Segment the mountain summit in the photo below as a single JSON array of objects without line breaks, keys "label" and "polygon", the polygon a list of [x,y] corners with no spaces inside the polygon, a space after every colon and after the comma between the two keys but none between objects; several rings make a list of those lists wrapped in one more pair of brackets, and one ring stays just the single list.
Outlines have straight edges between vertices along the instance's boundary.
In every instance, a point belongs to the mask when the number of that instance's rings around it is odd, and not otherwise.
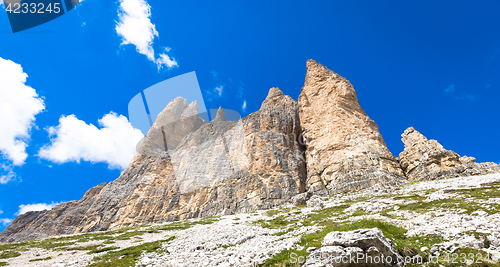
[{"label": "mountain summit", "polygon": [[444,149],[437,141],[429,140],[412,128],[405,131],[402,138],[406,148],[397,159],[389,152],[376,123],[362,110],[353,86],[348,80],[313,60],[309,60],[304,84],[297,102],[278,88],[271,88],[259,110],[238,121],[228,121],[222,108],[217,111],[216,118],[210,122],[200,119],[198,103],[189,103],[180,96],[172,100],[158,116],[133,160],[116,180],[98,185],[88,190],[81,200],[62,203],[50,210],[30,212],[18,216],[0,235],[0,243],[25,241],[58,235],[110,230],[147,223],[171,221],[267,209],[302,200],[303,204],[310,196],[354,192],[373,187],[389,189],[408,181],[437,179],[448,175],[475,174],[500,171],[500,167],[493,163],[476,164],[474,158],[458,156],[455,152]]}]

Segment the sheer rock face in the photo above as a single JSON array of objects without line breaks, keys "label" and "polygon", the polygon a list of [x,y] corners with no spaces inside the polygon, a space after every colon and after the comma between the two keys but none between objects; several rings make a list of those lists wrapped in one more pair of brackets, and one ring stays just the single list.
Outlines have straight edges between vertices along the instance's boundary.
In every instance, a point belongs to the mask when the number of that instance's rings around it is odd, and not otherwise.
[{"label": "sheer rock face", "polygon": [[408,127],[402,135],[402,140],[405,145],[404,151],[400,153],[399,160],[405,174],[410,181],[435,180],[433,179],[443,178],[475,175],[500,171],[500,166],[494,163],[475,163],[475,158],[464,156],[462,157],[453,151],[447,150],[436,140],[429,140],[423,135],[412,127]]},{"label": "sheer rock face", "polygon": [[310,191],[324,191],[326,186],[331,193],[351,192],[370,187],[376,184],[391,186],[399,184],[404,181],[403,173],[397,161],[388,149],[379,131],[376,123],[370,119],[360,106],[353,86],[349,81],[313,60],[308,60],[307,65],[307,71],[304,85],[299,98],[299,111],[306,151],[307,165],[307,181],[306,185]]},{"label": "sheer rock face", "polygon": [[291,202],[292,197],[305,190],[305,163],[300,157],[303,149],[298,142],[300,127],[297,102],[285,95],[277,88],[272,88],[260,110],[239,121],[226,121],[223,109],[219,109],[217,118],[208,124],[197,116],[198,108],[196,103],[188,106],[185,100],[178,98],[172,101],[159,116],[144,141],[139,151],[130,164],[114,182],[101,184],[89,190],[81,200],[63,203],[50,210],[31,212],[18,216],[0,236],[0,243],[24,241],[51,236],[113,229],[150,222],[169,221],[265,209]]}]

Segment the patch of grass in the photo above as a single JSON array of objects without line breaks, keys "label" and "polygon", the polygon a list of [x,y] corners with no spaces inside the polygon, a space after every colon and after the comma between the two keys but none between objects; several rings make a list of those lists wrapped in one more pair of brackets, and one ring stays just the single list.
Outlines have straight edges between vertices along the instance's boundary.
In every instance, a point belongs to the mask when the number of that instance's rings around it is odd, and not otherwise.
[{"label": "patch of grass", "polygon": [[293,209],[291,208],[280,208],[278,209],[268,210],[266,213],[267,216],[270,217],[271,217],[278,214],[282,213],[286,213],[291,211]]},{"label": "patch of grass", "polygon": [[451,198],[445,199],[432,201],[428,202],[420,201],[412,203],[405,205],[400,205],[400,210],[407,210],[416,212],[421,213],[425,213],[432,209],[444,208],[449,210],[452,209],[464,209],[466,214],[470,214],[480,209],[486,211],[489,215],[494,214],[500,212],[500,204],[487,204],[491,207],[489,208],[482,207],[483,204],[465,199],[459,198]]},{"label": "patch of grass", "polygon": [[486,200],[490,198],[500,198],[500,192],[499,188],[500,184],[499,183],[495,183],[484,187],[475,188],[463,189],[456,190],[455,192],[463,194],[467,196]]},{"label": "patch of grass", "polygon": [[275,236],[281,236],[293,231],[294,231],[294,228],[291,227],[286,230],[278,232],[273,234]]},{"label": "patch of grass", "polygon": [[232,220],[236,220],[236,221],[241,219],[239,218],[235,218]]},{"label": "patch of grass", "polygon": [[4,252],[0,254],[0,259],[5,259],[17,257],[21,255],[19,252],[13,251],[4,251]]},{"label": "patch of grass", "polygon": [[307,215],[303,222],[304,225],[307,226],[311,225],[313,221],[316,222],[322,221],[325,219],[332,217],[332,216],[342,214],[345,209],[349,207],[349,205],[345,204],[337,206],[336,206],[323,209],[314,211],[311,213]]},{"label": "patch of grass", "polygon": [[87,252],[87,254],[92,254],[99,253],[103,252],[108,251],[119,249],[119,247],[113,246],[109,247],[94,248]]},{"label": "patch of grass", "polygon": [[489,235],[492,235],[489,233],[485,233],[474,231],[467,231],[462,233],[465,234],[473,236],[477,239],[479,240],[483,240],[483,244],[485,248],[489,248],[491,244],[491,242],[488,238]]},{"label": "patch of grass", "polygon": [[266,267],[270,266],[291,267],[298,267],[302,265],[299,261],[298,259],[305,259],[308,254],[305,249],[300,250],[294,249],[287,249],[282,251],[276,255],[266,260],[267,261],[263,264],[259,265],[260,266]]},{"label": "patch of grass", "polygon": [[6,262],[0,262],[0,266],[5,266],[9,263]]},{"label": "patch of grass", "polygon": [[409,195],[397,196],[391,197],[395,200],[399,200],[416,201],[422,201],[426,199],[427,197],[415,194],[411,195]]},{"label": "patch of grass", "polygon": [[34,259],[29,260],[29,262],[44,261],[52,259],[52,257],[48,257],[44,258],[40,258]]},{"label": "patch of grass", "polygon": [[204,225],[211,224],[220,220],[220,218],[218,217],[212,216],[210,217],[206,217],[200,220],[191,222],[186,220],[187,221],[181,221],[168,224],[162,226],[149,228],[148,231],[152,230],[161,231],[165,231],[182,230],[190,228],[191,226],[198,225]]},{"label": "patch of grass", "polygon": [[358,208],[350,215],[353,216],[360,216],[368,214],[369,213],[365,212],[362,208]]},{"label": "patch of grass", "polygon": [[116,251],[111,251],[101,256],[94,258],[95,263],[88,265],[90,267],[101,267],[134,266],[143,252],[148,253],[154,252],[160,250],[163,242],[167,242],[167,240],[161,240],[157,241],[144,243],[140,245],[130,247]]},{"label": "patch of grass", "polygon": [[269,228],[273,229],[282,228],[290,224],[299,221],[297,220],[289,220],[291,221],[286,220],[286,217],[282,215],[279,216],[270,220],[262,220],[264,219],[258,220],[253,222],[254,225],[259,225],[264,228]]},{"label": "patch of grass", "polygon": [[17,249],[25,246],[29,243],[27,242],[22,242],[18,243],[6,244],[0,245],[0,252],[2,251],[13,250],[17,250]]}]

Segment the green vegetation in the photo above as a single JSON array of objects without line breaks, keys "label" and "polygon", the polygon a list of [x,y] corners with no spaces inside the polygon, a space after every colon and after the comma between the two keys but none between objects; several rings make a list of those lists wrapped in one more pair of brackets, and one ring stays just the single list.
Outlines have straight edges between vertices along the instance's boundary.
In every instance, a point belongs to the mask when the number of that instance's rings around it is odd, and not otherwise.
[{"label": "green vegetation", "polygon": [[32,259],[28,261],[30,262],[43,261],[53,259],[51,257],[45,257],[47,258],[42,258]]},{"label": "green vegetation", "polygon": [[286,234],[295,230],[293,227],[291,227],[283,231],[278,232],[273,234],[275,236],[281,236]]},{"label": "green vegetation", "polygon": [[[458,189],[453,192],[462,195],[462,197],[455,197],[447,199],[437,200],[428,202],[424,202],[424,197],[413,195],[411,200],[416,200],[416,202],[404,205],[400,205],[401,210],[408,210],[421,213],[425,213],[432,209],[437,209],[441,208],[450,209],[464,209],[466,214],[470,214],[478,210],[483,210],[489,214],[494,214],[500,212],[500,205],[494,203],[485,205],[476,201],[470,201],[468,198],[486,199],[500,197],[500,191],[497,184],[484,187],[465,189]],[[394,197],[396,200],[398,197]],[[402,197],[399,197],[400,200]]]},{"label": "green vegetation", "polygon": [[13,251],[5,251],[0,254],[0,259],[5,259],[17,257],[21,255],[19,252]]},{"label": "green vegetation", "polygon": [[7,262],[1,262],[0,260],[0,266],[6,266],[7,264]]},{"label": "green vegetation", "polygon": [[337,206],[335,206],[311,212],[313,213],[308,214],[306,218],[304,219],[303,224],[306,226],[312,225],[312,222],[319,222],[331,217],[335,215],[339,215],[342,214],[345,209],[349,207],[349,205],[345,204]]},{"label": "green vegetation", "polygon": [[299,221],[297,220],[286,220],[286,217],[282,215],[279,216],[270,220],[262,220],[264,219],[258,220],[253,222],[254,225],[259,225],[264,228],[269,228],[273,229],[282,228],[288,225]]},{"label": "green vegetation", "polygon": [[99,253],[107,251],[119,249],[119,247],[112,246],[110,247],[94,248],[87,252],[87,254],[92,254]]},{"label": "green vegetation", "polygon": [[[334,231],[349,231],[358,229],[377,228],[383,232],[386,238],[393,240],[395,243],[394,247],[401,255],[408,256],[416,256],[422,247],[432,247],[433,244],[440,243],[444,241],[440,236],[426,236],[406,237],[407,230],[403,228],[382,221],[371,219],[364,219],[359,221],[351,222],[337,223],[331,220],[326,220],[319,224],[325,227],[324,228],[313,233],[303,235],[298,243],[303,249],[299,250],[295,248],[285,250],[266,261],[262,266],[301,266],[295,262],[298,257],[307,257],[309,253],[306,252],[307,248],[312,247],[321,247],[321,243],[327,234]],[[421,255],[426,260],[427,260],[427,256]]]},{"label": "green vegetation", "polygon": [[95,263],[89,265],[89,267],[103,267],[134,266],[139,259],[140,255],[145,252],[146,253],[155,252],[161,250],[162,244],[171,241],[176,237],[171,237],[165,240],[160,240],[152,242],[147,242],[140,245],[130,247],[116,251],[111,251],[101,256],[94,258]]}]

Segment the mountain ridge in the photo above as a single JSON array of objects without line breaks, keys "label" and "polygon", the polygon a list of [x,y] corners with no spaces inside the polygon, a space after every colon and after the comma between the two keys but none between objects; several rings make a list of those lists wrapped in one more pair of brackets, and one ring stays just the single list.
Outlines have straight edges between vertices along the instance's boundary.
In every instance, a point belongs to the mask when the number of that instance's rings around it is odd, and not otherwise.
[{"label": "mountain ridge", "polygon": [[146,223],[165,222],[273,208],[293,202],[293,197],[303,194],[306,199],[312,194],[325,195],[355,192],[373,187],[389,189],[410,181],[427,180],[500,171],[500,166],[493,163],[475,163],[475,158],[461,157],[453,151],[445,150],[436,140],[428,140],[410,126],[402,135],[405,149],[397,158],[389,151],[375,123],[360,106],[353,86],[348,80],[313,60],[308,60],[305,81],[297,102],[277,88],[271,88],[260,109],[237,121],[226,121],[223,109],[219,108],[215,120],[207,122],[198,116],[198,107],[196,101],[188,105],[186,100],[178,97],[168,104],[152,126],[134,159],[116,180],[98,185],[88,190],[81,199],[62,203],[51,210],[31,212],[18,216],[0,235],[0,243],[18,242],[65,234],[71,234],[110,230]]}]

